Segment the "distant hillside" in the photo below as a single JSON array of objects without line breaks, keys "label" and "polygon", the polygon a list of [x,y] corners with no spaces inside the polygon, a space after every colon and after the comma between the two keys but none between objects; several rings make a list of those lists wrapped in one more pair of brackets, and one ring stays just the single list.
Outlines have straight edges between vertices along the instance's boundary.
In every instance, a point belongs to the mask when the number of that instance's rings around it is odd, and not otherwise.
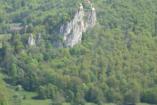
[{"label": "distant hillside", "polygon": [[[89,103],[98,105],[102,105],[105,103],[113,103],[117,105],[135,105],[139,103],[157,104],[157,56],[157,0],[76,0],[0,0],[0,71],[4,78],[2,81],[7,83],[10,86],[5,89],[10,89],[14,93],[29,92],[36,94],[31,97],[27,98],[27,95],[18,95],[19,99],[15,95],[8,97],[3,94],[9,94],[2,89],[5,88],[4,83],[0,84],[0,105],[7,105],[8,100],[14,98],[18,99],[17,105],[22,105],[22,102],[29,102],[39,101],[48,103],[49,99],[52,105],[62,105],[66,104],[75,105],[85,105]],[[83,29],[89,20],[91,21],[96,19],[93,26],[84,31]],[[96,17],[91,19],[90,16],[95,9]],[[83,6],[83,15],[78,15]],[[63,27],[64,31],[61,31],[63,25],[67,27]],[[70,28],[68,29],[68,22]]]}]

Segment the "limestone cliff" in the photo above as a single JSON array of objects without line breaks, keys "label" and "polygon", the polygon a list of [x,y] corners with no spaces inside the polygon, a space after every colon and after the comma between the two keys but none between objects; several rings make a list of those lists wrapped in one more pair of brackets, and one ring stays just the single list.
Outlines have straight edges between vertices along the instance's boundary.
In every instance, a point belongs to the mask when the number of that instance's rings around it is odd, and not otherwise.
[{"label": "limestone cliff", "polygon": [[33,36],[33,34],[30,34],[29,38],[28,39],[28,45],[31,46],[35,46],[36,45],[35,40]]},{"label": "limestone cliff", "polygon": [[82,4],[80,4],[80,6],[78,10],[75,14],[73,19],[69,22],[68,22],[60,27],[60,33],[63,34],[63,38],[64,36],[63,40],[65,47],[72,47],[78,43],[82,42],[81,41],[83,32],[87,32],[85,31],[89,28],[93,28],[95,26],[96,22],[96,13],[95,9],[92,5],[91,3],[91,7],[90,11],[86,12],[85,13],[84,8]]}]

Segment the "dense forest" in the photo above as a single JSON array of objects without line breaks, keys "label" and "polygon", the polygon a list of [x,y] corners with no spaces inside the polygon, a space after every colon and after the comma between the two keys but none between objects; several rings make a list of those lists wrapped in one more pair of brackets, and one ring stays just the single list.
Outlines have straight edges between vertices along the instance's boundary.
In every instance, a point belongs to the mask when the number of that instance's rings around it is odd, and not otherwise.
[{"label": "dense forest", "polygon": [[[48,104],[44,103],[40,105],[108,105],[108,103],[115,105],[156,105],[157,103],[157,21],[157,0],[91,0],[96,10],[97,21],[95,26],[83,33],[81,41],[82,42],[72,47],[68,47],[60,46],[63,40],[63,36],[59,32],[61,26],[74,18],[74,15],[78,8],[81,2],[88,11],[88,6],[85,0],[0,0],[0,105],[35,105],[32,101],[26,104],[23,103],[28,100],[41,101],[40,100],[50,101]],[[30,35],[38,40],[35,46],[28,46],[28,40]],[[28,94],[32,94],[36,94],[29,98]],[[56,45],[56,41],[59,41],[59,45]]]}]

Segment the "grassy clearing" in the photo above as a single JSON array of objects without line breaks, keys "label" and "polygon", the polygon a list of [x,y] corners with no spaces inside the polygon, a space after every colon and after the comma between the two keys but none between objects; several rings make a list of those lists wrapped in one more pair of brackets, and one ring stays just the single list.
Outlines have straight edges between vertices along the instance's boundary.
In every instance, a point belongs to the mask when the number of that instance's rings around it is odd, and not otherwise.
[{"label": "grassy clearing", "polygon": [[27,99],[22,101],[22,105],[49,105],[50,104],[50,100],[35,100],[31,99]]},{"label": "grassy clearing", "polygon": [[20,94],[20,96],[24,96],[26,98],[22,100],[22,105],[50,105],[51,101],[49,100],[37,100],[32,98],[35,97],[37,94],[33,92],[20,91],[16,93]]},{"label": "grassy clearing", "polygon": [[11,38],[11,34],[0,34],[0,41],[2,41],[7,40]]},{"label": "grassy clearing", "polygon": [[[9,105],[13,105],[12,98],[15,94],[17,94],[23,97],[24,95],[25,97],[25,99],[21,100],[22,104],[23,105],[50,105],[51,101],[49,100],[36,100],[31,98],[37,95],[37,94],[33,92],[19,91],[15,91],[14,88],[13,88],[7,84],[5,83],[3,79],[6,77],[0,73],[0,85],[3,89],[4,88],[6,89],[4,91],[8,94],[6,94],[8,97],[10,101],[9,100]],[[67,105],[69,104],[64,104]]]}]

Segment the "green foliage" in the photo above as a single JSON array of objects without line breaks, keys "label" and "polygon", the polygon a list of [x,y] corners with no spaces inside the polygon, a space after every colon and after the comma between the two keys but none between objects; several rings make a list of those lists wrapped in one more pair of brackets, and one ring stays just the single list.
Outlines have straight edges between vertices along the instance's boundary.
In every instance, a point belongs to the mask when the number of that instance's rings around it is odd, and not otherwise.
[{"label": "green foliage", "polygon": [[0,105],[9,105],[8,100],[9,102],[8,98],[9,100],[9,94],[7,90],[3,80],[2,81],[3,77],[1,73],[0,76]]},{"label": "green foliage", "polygon": [[[5,80],[11,85],[16,86],[20,86],[27,91],[34,91],[38,95],[34,98],[47,99],[51,99],[53,105],[60,105],[65,102],[70,103],[73,105],[84,105],[88,102],[93,104],[104,105],[101,103],[112,103],[128,105],[129,104],[135,104],[141,101],[144,102],[157,104],[156,93],[156,88],[151,88],[157,86],[157,64],[156,66],[157,58],[157,12],[156,14],[157,6],[157,0],[128,0],[130,1],[122,0],[93,0],[93,4],[96,9],[97,15],[97,25],[92,29],[87,32],[83,33],[82,43],[77,45],[72,48],[56,48],[54,43],[58,42],[62,43],[63,38],[59,31],[60,26],[71,20],[79,5],[79,2],[83,2],[84,0],[0,0],[0,41],[1,45],[0,50],[0,65],[1,71],[7,75]],[[41,34],[41,40],[36,46],[28,47],[28,38],[31,32],[36,40],[38,34]],[[5,91],[3,92],[4,87],[0,89],[0,104],[5,105],[8,97],[5,96]],[[21,104],[19,96],[15,96],[15,102],[17,99],[17,104]],[[88,8],[88,5],[84,2],[83,5]]]},{"label": "green foliage", "polygon": [[104,98],[103,99],[103,95],[102,92],[103,94],[102,90],[98,89],[98,88],[93,86],[93,87],[90,88],[87,92],[85,96],[85,100],[86,98],[87,102],[91,102],[96,103],[101,105],[102,103],[100,102],[102,102]]},{"label": "green foliage", "polygon": [[157,96],[156,91],[157,93],[157,88],[155,87],[153,88],[149,88],[145,90],[144,91],[142,95],[141,100],[143,102],[154,104],[157,104]]}]

